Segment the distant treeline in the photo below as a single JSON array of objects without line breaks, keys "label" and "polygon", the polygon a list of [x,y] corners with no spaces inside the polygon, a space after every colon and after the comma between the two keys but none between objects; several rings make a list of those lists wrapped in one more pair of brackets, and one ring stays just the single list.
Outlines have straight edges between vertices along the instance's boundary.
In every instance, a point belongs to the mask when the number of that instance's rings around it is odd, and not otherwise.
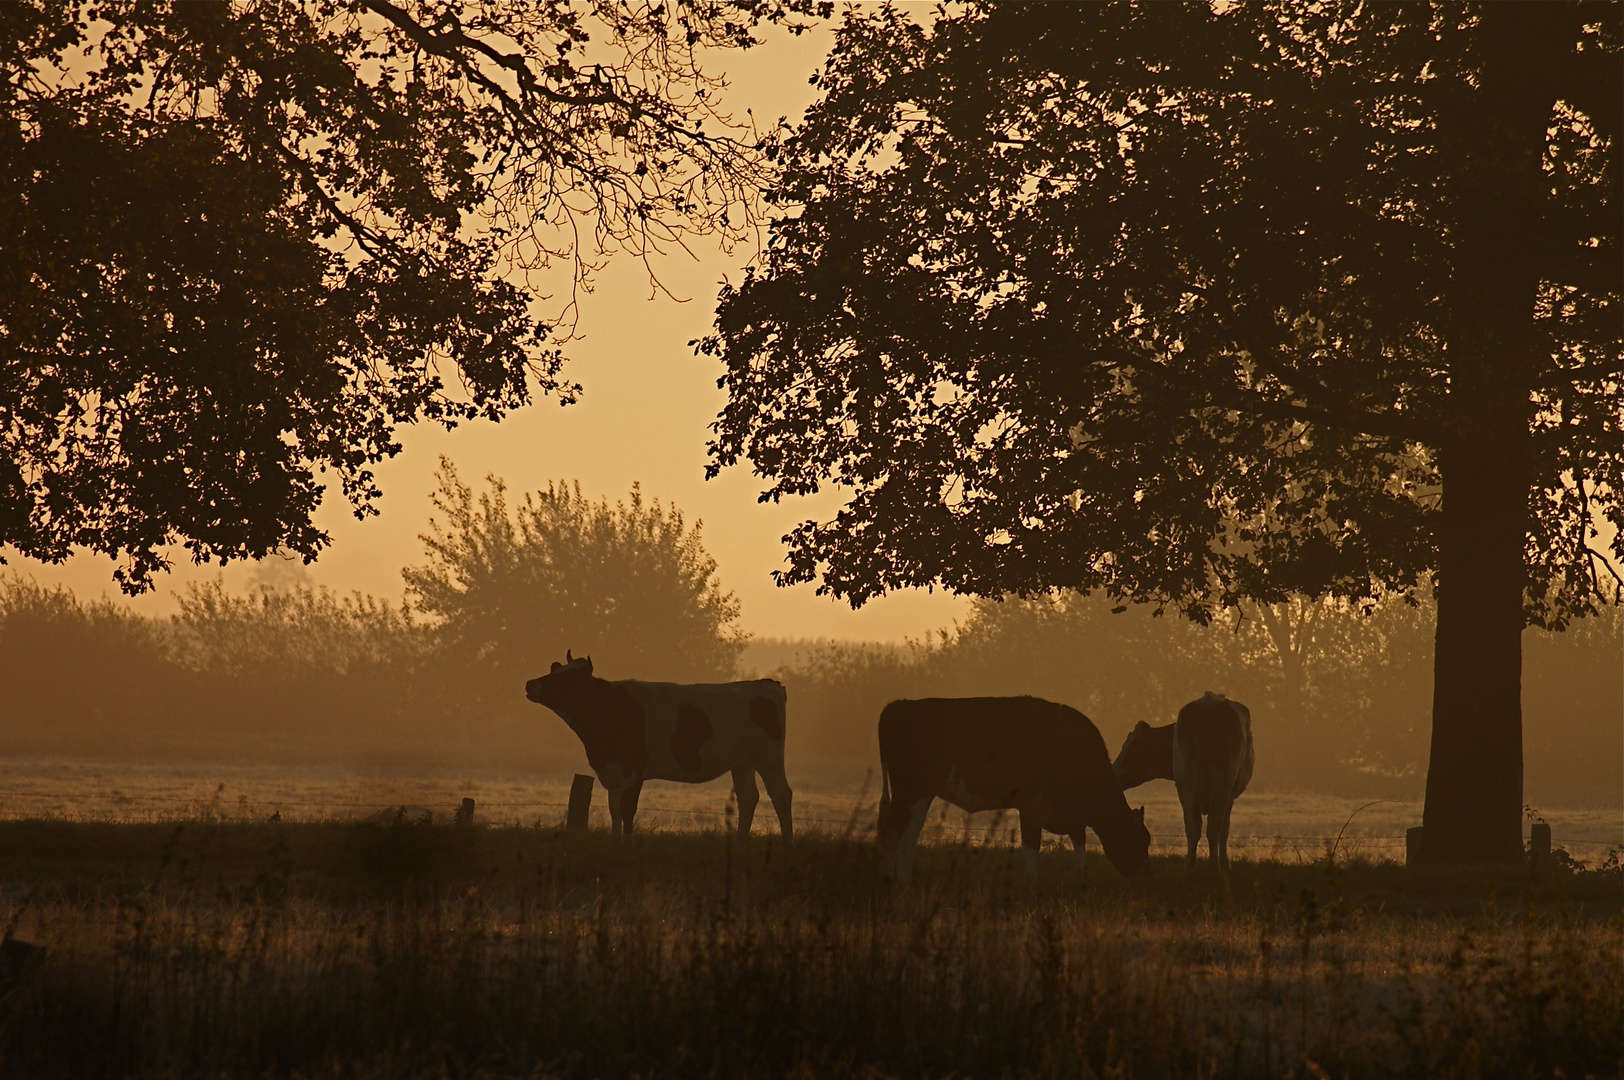
[{"label": "distant treeline", "polygon": [[[789,687],[791,769],[876,765],[875,724],[881,706],[896,697],[1034,694],[1075,705],[1096,721],[1113,752],[1134,722],[1169,723],[1182,703],[1211,688],[1250,705],[1258,744],[1257,786],[1392,796],[1418,795],[1424,779],[1431,707],[1432,609],[1390,602],[1363,609],[1336,600],[1249,607],[1208,628],[1138,606],[1116,612],[1108,598],[1070,595],[976,602],[964,623],[901,647],[829,642],[746,642],[735,597],[721,590],[715,564],[678,510],[632,495],[614,507],[560,483],[511,506],[495,477],[477,497],[446,463],[422,566],[406,570],[407,595],[399,604],[300,585],[232,593],[219,583],[187,588],[172,619],[145,618],[112,601],[87,602],[16,575],[0,577],[0,753],[125,755],[558,769],[580,764],[580,748],[563,723],[523,698],[523,683],[572,650],[590,654],[606,678],[706,681],[771,674]],[[1529,799],[1616,802],[1624,790],[1624,625],[1616,607],[1559,633],[1525,633],[1524,705]]]},{"label": "distant treeline", "polygon": [[569,484],[551,485],[510,505],[504,483],[493,476],[477,496],[443,461],[422,565],[405,569],[407,596],[397,603],[297,584],[234,594],[218,583],[185,588],[172,619],[147,619],[112,601],[88,602],[15,575],[0,577],[0,752],[127,754],[363,763],[435,763],[562,769],[581,757],[575,738],[554,716],[524,700],[523,684],[571,650],[594,654],[599,671],[611,677],[708,681],[732,677],[745,642],[736,599],[719,586],[715,563],[679,510],[645,500],[636,488],[621,504],[593,501]]},{"label": "distant treeline", "polygon": [[[1030,694],[1072,704],[1096,722],[1114,755],[1133,723],[1170,724],[1181,705],[1210,688],[1247,703],[1253,715],[1258,761],[1254,787],[1412,798],[1423,791],[1430,736],[1434,610],[1429,602],[1415,608],[1396,601],[1363,608],[1330,600],[1248,608],[1208,628],[1140,606],[1118,611],[1108,598],[1065,595],[1029,600],[977,601],[965,622],[927,641],[896,647],[826,642],[762,642],[746,654],[760,671],[774,670],[790,689],[792,749],[816,756],[877,758],[875,719],[884,703],[898,697]],[[1615,607],[1557,633],[1531,629],[1524,634],[1525,789],[1531,801],[1618,803],[1624,793],[1624,621]]]}]

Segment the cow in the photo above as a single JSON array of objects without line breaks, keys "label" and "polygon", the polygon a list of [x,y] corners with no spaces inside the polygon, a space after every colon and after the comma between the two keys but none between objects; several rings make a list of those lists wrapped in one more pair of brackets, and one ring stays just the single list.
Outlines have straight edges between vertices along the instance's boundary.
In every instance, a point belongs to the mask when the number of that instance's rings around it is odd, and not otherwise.
[{"label": "cow", "polygon": [[1027,878],[1036,878],[1036,861],[1043,830],[1069,836],[1081,862],[1089,827],[1102,841],[1108,859],[1125,877],[1148,873],[1149,834],[1143,822],[1143,808],[1131,811],[1111,772],[1109,756],[1099,732],[1085,716],[1067,706],[1032,697],[903,700],[885,706],[878,723],[882,776],[879,836],[885,873],[904,885],[910,881],[912,854],[932,803],[938,796],[970,812],[1014,808],[1019,814]]},{"label": "cow", "polygon": [[1223,875],[1229,871],[1227,844],[1233,802],[1247,787],[1255,765],[1250,714],[1246,706],[1210,691],[1182,707],[1174,724],[1154,728],[1141,720],[1127,737],[1112,768],[1123,791],[1155,779],[1171,779],[1176,783],[1184,818],[1187,841],[1186,869],[1195,868],[1203,815],[1207,820],[1209,858]]},{"label": "cow", "polygon": [[567,650],[565,663],[554,662],[548,674],[526,682],[526,697],[558,714],[582,741],[589,763],[608,792],[612,835],[631,834],[643,782],[654,779],[703,784],[731,771],[738,804],[738,836],[747,839],[759,797],[755,776],[759,772],[777,814],[784,843],[793,843],[792,792],[786,780],[784,761],[786,692],[776,680],[690,685],[632,680],[607,681],[594,676],[591,657],[574,658]]}]

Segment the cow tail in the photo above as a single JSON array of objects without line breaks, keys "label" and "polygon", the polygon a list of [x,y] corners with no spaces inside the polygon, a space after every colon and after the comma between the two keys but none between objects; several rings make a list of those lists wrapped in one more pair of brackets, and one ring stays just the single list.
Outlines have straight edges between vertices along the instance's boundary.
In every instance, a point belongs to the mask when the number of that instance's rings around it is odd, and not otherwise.
[{"label": "cow tail", "polygon": [[891,799],[889,781],[889,770],[882,755],[881,765],[882,783],[882,791],[879,804],[878,819],[879,827],[882,832],[888,819]]}]

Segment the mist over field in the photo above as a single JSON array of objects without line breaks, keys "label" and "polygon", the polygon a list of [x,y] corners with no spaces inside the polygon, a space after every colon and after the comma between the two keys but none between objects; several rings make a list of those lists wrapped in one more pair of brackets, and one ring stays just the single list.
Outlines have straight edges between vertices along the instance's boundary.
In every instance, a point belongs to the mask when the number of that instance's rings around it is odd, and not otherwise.
[{"label": "mist over field", "polygon": [[[0,583],[0,751],[9,759],[63,757],[241,761],[331,767],[420,769],[426,766],[541,773],[586,770],[578,739],[552,712],[523,700],[523,685],[569,651],[591,655],[602,677],[696,682],[772,676],[788,688],[788,769],[850,787],[879,764],[874,729],[881,707],[899,697],[1032,694],[1075,706],[1093,720],[1113,753],[1134,723],[1169,724],[1182,704],[1211,688],[1249,704],[1258,752],[1252,792],[1317,792],[1347,798],[1419,799],[1424,778],[1431,699],[1432,608],[1393,602],[1369,610],[1330,601],[1243,608],[1243,617],[1203,627],[1140,606],[1116,613],[1106,598],[1069,595],[976,602],[964,621],[908,644],[747,638],[718,571],[674,508],[626,507],[555,493],[554,502],[531,514],[529,540],[515,522],[508,569],[481,564],[482,578],[435,578],[432,559],[416,578],[443,609],[425,613],[426,592],[390,600],[299,585],[296,572],[237,593],[217,583],[187,589],[171,619],[140,617],[114,601],[88,602],[10,573]],[[1525,632],[1526,793],[1533,806],[1624,806],[1620,611],[1614,608],[1559,633]],[[489,516],[466,527],[491,531],[497,518]]]}]

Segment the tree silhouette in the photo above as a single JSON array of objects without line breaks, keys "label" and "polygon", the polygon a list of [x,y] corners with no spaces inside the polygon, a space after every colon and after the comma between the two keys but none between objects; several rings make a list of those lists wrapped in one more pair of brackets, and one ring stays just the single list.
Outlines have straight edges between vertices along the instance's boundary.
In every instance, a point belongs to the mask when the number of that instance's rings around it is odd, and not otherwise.
[{"label": "tree silhouette", "polygon": [[521,505],[509,507],[502,479],[487,477],[488,490],[478,494],[461,482],[452,463],[442,458],[430,532],[423,536],[428,562],[403,572],[414,607],[434,617],[441,656],[467,675],[459,691],[468,702],[524,709],[523,684],[570,651],[594,655],[597,668],[620,677],[696,682],[731,678],[746,636],[736,626],[740,608],[733,594],[721,590],[715,561],[704,550],[698,525],[690,528],[677,508],[645,503],[637,487],[625,503],[594,502],[564,483],[525,496]]},{"label": "tree silhouette", "polygon": [[329,470],[362,517],[380,493],[370,466],[399,451],[395,426],[423,418],[450,426],[467,417],[499,418],[538,392],[573,401],[553,330],[538,317],[524,271],[571,259],[579,282],[614,248],[643,256],[694,232],[734,235],[752,220],[767,142],[722,115],[698,59],[705,50],[748,46],[762,21],[793,23],[813,2],[571,3],[554,0],[468,5],[430,0],[319,0],[266,4],[108,2],[91,5],[37,1],[0,5],[0,418],[0,541],[32,557],[59,562],[78,546],[124,559],[116,576],[129,593],[146,589],[177,541],[198,561],[257,557],[279,548],[312,560],[329,540],[310,520]]},{"label": "tree silhouette", "polygon": [[725,357],[728,400],[716,426],[711,472],[749,457],[773,500],[835,483],[851,495],[833,521],[807,521],[792,532],[785,582],[814,581],[857,604],[892,587],[935,583],[982,596],[1066,587],[1177,607],[1199,621],[1247,598],[1412,596],[1429,569],[1439,582],[1425,858],[1506,861],[1521,856],[1520,635],[1526,621],[1559,627],[1617,591],[1618,571],[1595,541],[1602,522],[1613,524],[1612,557],[1624,555],[1619,236],[1620,10],[1616,4],[1332,5],[967,5],[922,28],[891,7],[848,15],[820,82],[824,94],[785,149],[784,172],[771,197],[784,208],[760,267],[723,295],[709,349]]}]

